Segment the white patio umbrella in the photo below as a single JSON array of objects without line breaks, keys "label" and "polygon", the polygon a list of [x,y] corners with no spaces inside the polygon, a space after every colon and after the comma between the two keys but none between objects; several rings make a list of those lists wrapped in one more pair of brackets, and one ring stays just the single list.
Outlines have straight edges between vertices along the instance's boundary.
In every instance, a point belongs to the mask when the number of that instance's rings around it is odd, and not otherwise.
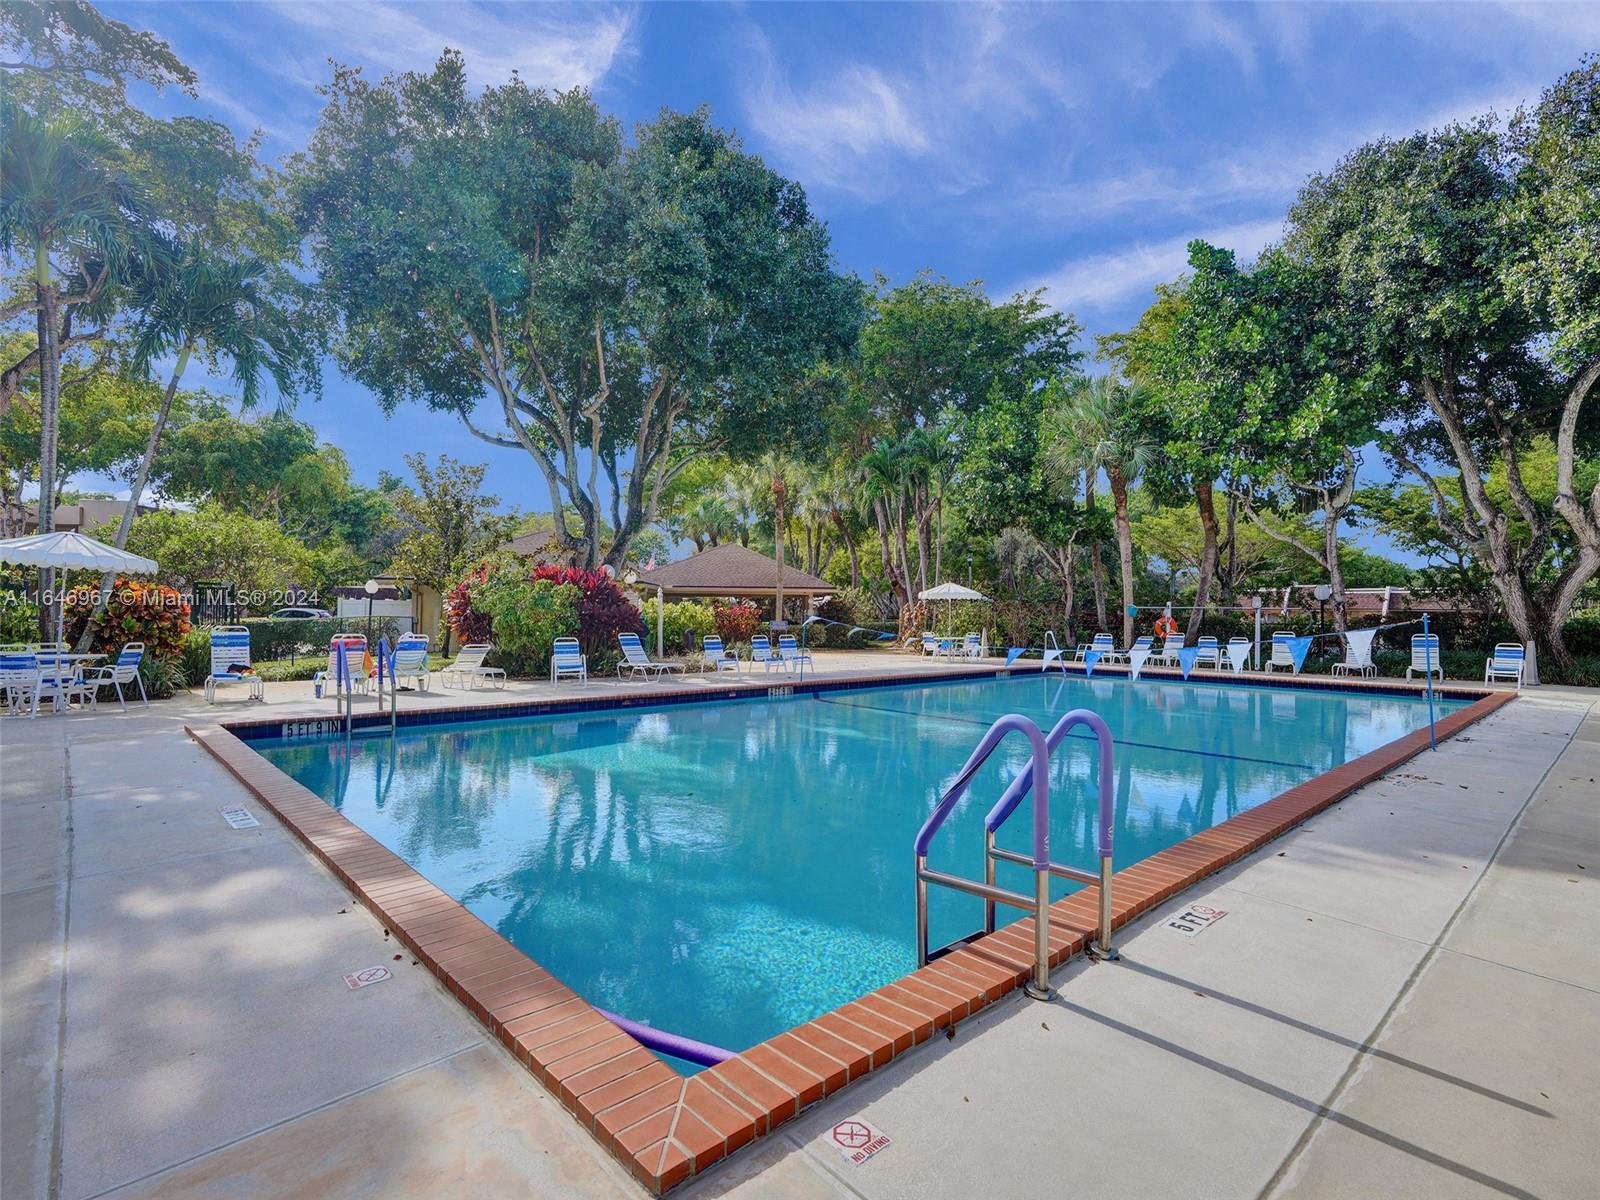
[{"label": "white patio umbrella", "polygon": [[954,601],[970,601],[989,602],[990,598],[976,590],[957,583],[947,581],[918,593],[918,600],[935,601],[943,600],[947,602],[947,621],[951,618]]},{"label": "white patio umbrella", "polygon": [[[43,568],[86,569],[124,574],[154,574],[159,568],[155,561],[98,541],[76,532],[64,531],[0,540],[0,562]],[[64,640],[64,606],[57,605],[57,641]]]}]

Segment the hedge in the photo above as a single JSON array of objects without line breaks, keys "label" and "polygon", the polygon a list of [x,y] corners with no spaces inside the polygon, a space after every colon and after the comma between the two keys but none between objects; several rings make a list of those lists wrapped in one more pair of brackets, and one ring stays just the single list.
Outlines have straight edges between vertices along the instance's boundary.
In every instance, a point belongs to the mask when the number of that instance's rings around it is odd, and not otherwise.
[{"label": "hedge", "polygon": [[[250,632],[252,661],[290,659],[300,656],[325,657],[330,640],[338,633],[367,634],[367,619],[362,616],[321,619],[302,619],[258,618],[244,620],[243,625]],[[374,617],[371,624],[373,646],[381,637],[387,637],[392,645],[402,631],[399,619],[391,617]]]}]

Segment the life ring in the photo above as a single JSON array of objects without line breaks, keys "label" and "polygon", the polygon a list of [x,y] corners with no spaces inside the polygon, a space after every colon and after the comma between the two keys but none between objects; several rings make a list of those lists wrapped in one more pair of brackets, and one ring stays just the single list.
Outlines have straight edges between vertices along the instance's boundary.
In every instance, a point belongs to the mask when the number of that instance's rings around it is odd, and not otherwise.
[{"label": "life ring", "polygon": [[1178,626],[1176,622],[1171,616],[1164,614],[1156,619],[1154,629],[1156,635],[1164,638],[1176,636],[1178,632]]}]

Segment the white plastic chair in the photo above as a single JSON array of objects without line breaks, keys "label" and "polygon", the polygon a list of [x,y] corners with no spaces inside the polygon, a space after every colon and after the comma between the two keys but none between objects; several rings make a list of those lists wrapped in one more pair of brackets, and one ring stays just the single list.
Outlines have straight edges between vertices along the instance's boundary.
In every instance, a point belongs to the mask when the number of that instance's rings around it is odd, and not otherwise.
[{"label": "white plastic chair", "polygon": [[1215,636],[1203,636],[1198,639],[1197,648],[1196,667],[1206,663],[1213,669],[1221,669],[1221,652],[1218,640]]},{"label": "white plastic chair", "polygon": [[145,651],[145,644],[141,642],[129,642],[122,647],[115,662],[111,665],[88,668],[82,674],[81,689],[93,707],[97,708],[99,691],[106,686],[113,686],[123,712],[127,707],[123,691],[123,684],[137,684],[140,697],[146,707],[150,704],[138,669]]},{"label": "white plastic chair", "polygon": [[441,679],[445,686],[450,686],[450,678],[454,675],[458,687],[465,679],[475,686],[476,681],[485,680],[503,689],[506,679],[506,672],[501,668],[485,666],[484,661],[492,647],[487,643],[472,643],[461,647],[456,658],[440,670]]},{"label": "white plastic chair", "polygon": [[772,651],[768,638],[763,635],[756,635],[751,638],[752,658],[752,664],[757,663],[763,664],[766,671],[770,672],[775,666],[787,672],[788,664],[783,658]]},{"label": "white plastic chair", "polygon": [[237,668],[251,666],[249,630],[242,626],[218,626],[211,634],[211,660],[210,671],[204,685],[204,693],[207,703],[214,703],[217,687],[243,683],[247,685],[247,701],[264,700],[264,682],[254,674],[242,674]]},{"label": "white plastic chair", "polygon": [[1486,662],[1484,679],[1486,683],[1506,680],[1513,681],[1518,689],[1522,686],[1526,656],[1525,647],[1519,643],[1501,643],[1496,645],[1492,654]]},{"label": "white plastic chair", "polygon": [[1426,635],[1416,634],[1411,636],[1411,664],[1406,670],[1405,676],[1408,681],[1414,673],[1428,674],[1430,669],[1443,681],[1444,677],[1441,659],[1441,649],[1439,635],[1430,633]]},{"label": "white plastic chair", "polygon": [[671,671],[684,672],[684,664],[677,662],[661,662],[651,661],[637,633],[617,633],[618,641],[624,660],[617,667],[619,678],[626,673],[631,676],[642,674],[649,678],[653,671],[658,678]]},{"label": "white plastic chair", "polygon": [[553,685],[558,684],[561,678],[575,678],[582,682],[587,682],[587,665],[578,640],[572,637],[556,638],[553,645],[551,661],[551,681]]},{"label": "white plastic chair", "polygon": [[1170,635],[1165,638],[1160,651],[1153,651],[1147,661],[1147,665],[1153,664],[1175,666],[1179,663],[1178,652],[1183,646],[1183,635]]},{"label": "white plastic chair", "polygon": [[[1226,656],[1227,665],[1237,674],[1241,673],[1249,664],[1249,656],[1248,651],[1252,644],[1249,638],[1238,636],[1229,638],[1228,647],[1228,652]],[[1243,646],[1247,653],[1240,657],[1238,665],[1234,662],[1234,649]]]},{"label": "white plastic chair", "polygon": [[785,662],[812,664],[812,657],[809,651],[801,649],[794,635],[780,635],[778,652]]},{"label": "white plastic chair", "polygon": [[739,660],[726,650],[720,636],[708,635],[702,641],[702,651],[706,664],[704,669],[714,671],[730,670],[737,674],[739,670]]},{"label": "white plastic chair", "polygon": [[0,652],[0,688],[12,713],[17,716],[26,709],[32,717],[37,715],[41,681],[37,653],[31,648],[8,648]]},{"label": "white plastic chair", "polygon": [[403,680],[410,680],[420,691],[428,691],[430,676],[428,664],[429,638],[424,634],[413,633],[400,636],[392,655],[391,663],[395,686],[399,686]]},{"label": "white plastic chair", "polygon": [[1367,644],[1358,652],[1355,642],[1346,638],[1346,659],[1333,665],[1333,673],[1338,675],[1376,676],[1377,670],[1372,658],[1372,642],[1368,639],[1361,639]]},{"label": "white plastic chair", "polygon": [[1265,668],[1268,673],[1280,667],[1285,667],[1297,674],[1299,669],[1295,664],[1292,651],[1291,641],[1295,636],[1291,631],[1273,631],[1271,643],[1271,654]]}]

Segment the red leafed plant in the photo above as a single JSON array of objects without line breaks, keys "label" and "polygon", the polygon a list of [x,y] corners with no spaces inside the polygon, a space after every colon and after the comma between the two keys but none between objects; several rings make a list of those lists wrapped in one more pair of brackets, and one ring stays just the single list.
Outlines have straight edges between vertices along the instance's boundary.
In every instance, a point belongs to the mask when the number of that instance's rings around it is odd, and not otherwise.
[{"label": "red leafed plant", "polygon": [[641,611],[630,601],[610,575],[602,571],[592,571],[541,563],[531,574],[534,581],[547,580],[557,584],[568,584],[578,587],[582,594],[577,606],[580,627],[578,637],[586,655],[600,655],[615,653],[617,646],[616,634],[624,632],[642,633]]},{"label": "red leafed plant", "polygon": [[489,642],[492,636],[492,622],[489,616],[472,608],[472,589],[487,579],[491,569],[490,564],[486,562],[471,571],[447,593],[444,603],[445,619],[461,645]]},{"label": "red leafed plant", "polygon": [[760,621],[760,608],[751,602],[737,602],[726,606],[717,606],[714,611],[715,624],[718,633],[726,644],[749,643]]},{"label": "red leafed plant", "polygon": [[[151,659],[168,659],[180,656],[184,636],[190,629],[190,606],[179,592],[167,586],[119,577],[115,581],[105,617],[89,648],[94,653],[114,654],[127,642],[142,641]],[[75,644],[94,608],[95,588],[75,588],[66,595],[66,635],[69,642]]]}]

